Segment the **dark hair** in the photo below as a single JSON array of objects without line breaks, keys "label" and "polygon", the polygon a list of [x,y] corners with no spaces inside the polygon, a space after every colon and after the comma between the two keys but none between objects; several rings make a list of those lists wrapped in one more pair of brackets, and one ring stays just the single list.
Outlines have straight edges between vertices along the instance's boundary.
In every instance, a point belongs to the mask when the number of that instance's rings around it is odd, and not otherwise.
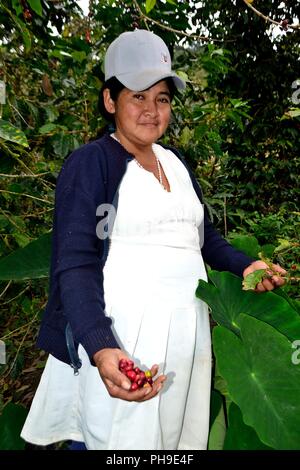
[{"label": "dark hair", "polygon": [[[117,100],[120,93],[125,87],[116,77],[112,77],[105,82],[104,82],[99,93],[98,102],[98,109],[102,117],[106,120],[108,124],[101,128],[97,133],[95,139],[102,137],[105,133],[109,132],[113,132],[115,129],[115,124],[114,115],[108,112],[105,107],[104,102],[103,96],[103,92],[107,87],[110,91],[110,95],[113,101]],[[165,79],[170,93],[170,99],[173,100],[175,94],[177,89],[172,78],[169,77]]]},{"label": "dark hair", "polygon": [[112,77],[103,84],[99,93],[98,104],[98,109],[101,115],[108,123],[115,124],[114,117],[114,115],[108,112],[105,107],[104,102],[103,96],[103,92],[106,88],[110,90],[110,95],[113,101],[116,101],[120,93],[125,87],[116,77]]}]

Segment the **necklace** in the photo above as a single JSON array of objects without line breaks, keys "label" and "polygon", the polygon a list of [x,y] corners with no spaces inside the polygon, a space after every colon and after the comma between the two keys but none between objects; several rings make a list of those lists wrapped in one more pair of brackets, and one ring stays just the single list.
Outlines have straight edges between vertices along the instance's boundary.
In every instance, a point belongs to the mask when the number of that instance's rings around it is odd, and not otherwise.
[{"label": "necklace", "polygon": [[[158,172],[158,178],[159,182],[164,189],[166,189],[163,183],[162,179],[161,164],[156,154],[152,148],[155,157],[156,163],[156,164]],[[147,171],[141,163],[135,158],[135,162],[139,165],[138,166]]]},{"label": "necklace", "polygon": [[[152,150],[154,154],[156,162],[156,164],[158,172],[158,179],[160,184],[163,188],[163,189],[167,191],[167,190],[163,183],[162,177],[161,164],[158,157],[155,152],[153,147],[152,145]],[[134,159],[138,166],[146,171],[149,171],[137,160],[134,156]],[[119,139],[116,137],[114,133],[110,135],[112,137],[120,143]]]}]

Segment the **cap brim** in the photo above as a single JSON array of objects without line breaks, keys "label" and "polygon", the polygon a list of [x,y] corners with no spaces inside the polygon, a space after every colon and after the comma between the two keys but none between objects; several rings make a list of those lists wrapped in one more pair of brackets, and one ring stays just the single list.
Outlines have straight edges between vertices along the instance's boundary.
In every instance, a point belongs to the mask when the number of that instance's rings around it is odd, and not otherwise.
[{"label": "cap brim", "polygon": [[119,74],[115,77],[127,88],[133,91],[142,91],[148,89],[156,83],[167,78],[172,78],[175,86],[179,90],[183,90],[186,85],[185,81],[173,72],[171,72],[164,74],[158,74],[157,71],[145,71],[141,73],[131,74]]}]

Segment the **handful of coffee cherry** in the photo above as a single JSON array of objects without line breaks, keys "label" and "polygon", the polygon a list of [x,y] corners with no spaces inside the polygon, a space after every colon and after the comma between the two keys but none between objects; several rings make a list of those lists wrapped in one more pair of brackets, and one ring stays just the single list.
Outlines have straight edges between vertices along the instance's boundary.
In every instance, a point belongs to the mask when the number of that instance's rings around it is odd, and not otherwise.
[{"label": "handful of coffee cherry", "polygon": [[135,366],[133,361],[124,358],[119,361],[119,370],[129,378],[131,382],[131,386],[130,391],[134,391],[140,388],[147,387],[152,387],[153,380],[152,378],[152,374],[150,370],[142,371],[139,367]]}]

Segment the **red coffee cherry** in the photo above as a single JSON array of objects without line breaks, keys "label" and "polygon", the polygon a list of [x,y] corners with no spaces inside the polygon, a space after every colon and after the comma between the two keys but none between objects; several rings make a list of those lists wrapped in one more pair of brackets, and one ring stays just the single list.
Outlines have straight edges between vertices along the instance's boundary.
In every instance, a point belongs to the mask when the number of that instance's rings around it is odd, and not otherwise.
[{"label": "red coffee cherry", "polygon": [[119,370],[130,379],[131,383],[131,390],[133,391],[143,387],[151,387],[153,383],[152,375],[150,370],[142,371],[139,367],[135,366],[133,361],[122,358],[119,362]]},{"label": "red coffee cherry", "polygon": [[132,370],[128,370],[126,374],[127,376],[131,381],[132,382],[136,382],[136,373]]},{"label": "red coffee cherry", "polygon": [[23,12],[23,15],[26,21],[30,22],[32,19],[32,15],[29,9],[25,9]]}]

